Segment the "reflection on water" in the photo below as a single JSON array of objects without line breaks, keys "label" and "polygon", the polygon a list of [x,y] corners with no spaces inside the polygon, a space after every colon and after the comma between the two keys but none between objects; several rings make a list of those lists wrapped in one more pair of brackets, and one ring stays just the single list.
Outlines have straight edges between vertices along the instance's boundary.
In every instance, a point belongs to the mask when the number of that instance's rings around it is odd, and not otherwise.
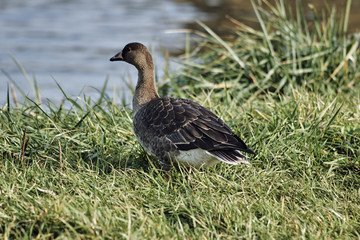
[{"label": "reflection on water", "polygon": [[[134,0],[130,1],[124,0],[119,1],[113,0],[92,1],[82,0],[56,0],[52,1],[44,0],[1,0],[0,5],[0,69],[6,72],[22,89],[26,93],[33,98],[33,92],[30,86],[10,56],[15,57],[25,69],[36,77],[43,98],[49,98],[57,103],[63,98],[54,81],[58,81],[68,95],[79,95],[82,90],[88,95],[97,97],[97,91],[90,87],[101,88],[107,76],[109,76],[109,95],[114,87],[121,90],[125,85],[121,83],[121,77],[126,79],[129,74],[132,80],[136,81],[136,71],[129,65],[118,63],[110,63],[109,58],[123,47],[127,42],[138,41],[152,47],[154,56],[159,69],[158,73],[161,77],[165,59],[160,46],[175,51],[183,48],[185,42],[183,34],[165,34],[165,30],[189,27],[195,29],[194,20],[201,20],[220,33],[228,31],[229,22],[224,15],[230,16],[254,26],[254,15],[250,1],[246,0]],[[303,5],[313,4],[319,10],[325,3],[330,6],[336,4],[339,12],[343,12],[347,1],[327,0],[312,1],[308,0],[303,0]],[[360,9],[360,0],[353,0],[350,21],[350,27],[352,31],[359,30],[360,17],[357,13]],[[5,103],[7,85],[9,81],[5,74],[0,73],[0,103]],[[123,94],[129,94],[127,90]]]},{"label": "reflection on water", "polygon": [[[205,23],[218,33],[225,33],[229,31],[233,25],[229,24],[230,23],[225,16],[229,16],[247,24],[253,27],[258,27],[252,6],[251,1],[247,0],[183,0],[180,2],[188,2],[194,5],[198,9],[203,12],[206,12],[209,18]],[[336,12],[340,15],[345,13],[345,11],[347,0],[339,1],[341,0],[300,0],[305,10],[305,14],[310,22],[313,17],[312,11],[309,7],[310,3],[314,8],[320,12],[326,12],[325,9],[331,11],[332,7],[336,7]],[[360,31],[360,14],[357,13],[360,11],[360,0],[351,0],[351,9],[349,21],[349,32],[356,32]],[[297,0],[284,0],[287,4],[289,6],[295,7]],[[268,0],[266,1],[273,5],[278,1],[274,0]],[[199,27],[191,23],[190,23],[190,27]],[[261,2],[261,0],[256,0],[253,2]]]}]

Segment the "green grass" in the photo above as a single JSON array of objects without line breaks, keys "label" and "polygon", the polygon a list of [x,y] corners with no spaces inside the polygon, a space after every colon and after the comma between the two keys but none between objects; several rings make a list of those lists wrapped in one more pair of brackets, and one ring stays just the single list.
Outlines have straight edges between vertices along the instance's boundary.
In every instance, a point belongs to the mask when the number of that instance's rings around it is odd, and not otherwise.
[{"label": "green grass", "polygon": [[95,101],[86,97],[75,100],[63,94],[69,107],[27,99],[19,106],[13,106],[9,92],[7,102],[0,110],[0,238],[56,238],[167,239],[360,239],[360,125],[359,36],[346,35],[346,20],[336,22],[334,13],[325,21],[316,21],[311,29],[306,27],[301,9],[297,8],[297,15],[284,17],[285,9],[280,2],[278,7],[267,11],[257,8],[258,19],[263,22],[263,30],[259,31],[242,26],[235,33],[233,42],[224,42],[204,25],[208,34],[185,59],[183,68],[170,77],[169,82],[163,82],[161,90],[174,96],[187,97],[208,107],[222,117],[259,155],[251,159],[252,165],[232,166],[220,163],[211,169],[170,171],[169,176],[158,169],[157,161],[145,153],[132,133],[131,110],[114,104],[100,89],[101,97]]}]

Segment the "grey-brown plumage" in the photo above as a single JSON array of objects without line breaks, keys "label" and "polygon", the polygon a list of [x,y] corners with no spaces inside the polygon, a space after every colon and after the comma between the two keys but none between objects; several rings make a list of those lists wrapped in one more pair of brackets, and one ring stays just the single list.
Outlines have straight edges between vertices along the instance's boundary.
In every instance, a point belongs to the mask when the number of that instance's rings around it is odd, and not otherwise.
[{"label": "grey-brown plumage", "polygon": [[133,102],[134,117],[133,124],[135,134],[143,147],[150,153],[158,158],[163,169],[170,170],[172,165],[172,161],[177,161],[183,164],[196,167],[207,167],[215,164],[220,161],[231,164],[248,163],[246,153],[255,154],[239,137],[235,135],[227,125],[222,120],[209,110],[196,103],[186,99],[178,99],[166,97],[160,98],[155,88],[154,65],[151,56],[145,46],[139,43],[131,43],[125,46],[123,50],[110,59],[110,61],[125,61],[135,66],[138,70],[138,82],[135,91]]}]

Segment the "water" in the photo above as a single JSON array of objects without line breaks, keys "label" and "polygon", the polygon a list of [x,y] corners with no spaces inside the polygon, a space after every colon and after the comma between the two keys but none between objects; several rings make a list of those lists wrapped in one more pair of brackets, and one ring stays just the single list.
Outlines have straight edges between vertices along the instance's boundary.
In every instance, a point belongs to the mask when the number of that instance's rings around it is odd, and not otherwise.
[{"label": "water", "polygon": [[[158,69],[163,69],[165,59],[159,46],[174,49],[183,49],[185,42],[183,34],[166,34],[165,30],[182,28],[182,25],[195,19],[206,19],[205,15],[199,12],[191,4],[160,0],[147,1],[143,0],[122,1],[110,0],[95,1],[81,0],[68,1],[64,0],[33,0],[29,1],[17,0],[1,1],[0,10],[0,27],[1,31],[0,44],[0,66],[29,97],[34,98],[34,92],[31,86],[10,56],[14,57],[29,73],[31,82],[34,76],[38,84],[43,99],[48,98],[52,101],[59,102],[63,99],[63,95],[56,85],[55,80],[59,83],[67,94],[74,96],[84,93],[95,98],[99,94],[94,88],[100,89],[109,75],[108,93],[112,94],[114,88],[118,89],[126,95],[130,94],[122,80],[130,75],[132,81],[136,80],[136,72],[133,67],[124,63],[112,63],[108,60],[128,42],[137,41],[151,47]],[[0,103],[4,103],[6,99],[7,86],[10,81],[6,75],[0,73]]]},{"label": "water", "polygon": [[[57,104],[64,98],[61,92],[57,87],[55,80],[59,83],[68,95],[77,96],[85,94],[96,99],[100,94],[94,89],[101,89],[108,75],[109,78],[107,93],[112,97],[114,91],[129,100],[131,94],[123,80],[134,82],[137,78],[135,69],[131,66],[124,63],[110,63],[108,59],[121,49],[128,42],[137,41],[151,47],[160,79],[165,63],[162,47],[175,52],[185,47],[185,34],[166,34],[165,30],[199,27],[193,24],[196,19],[206,22],[211,28],[220,33],[229,28],[229,22],[224,15],[229,15],[254,26],[254,15],[250,1],[240,0],[210,0],[206,1],[184,0],[104,0],[100,1],[86,0],[2,0],[0,4],[0,69],[7,74],[0,73],[0,105],[6,102],[7,86],[10,82],[6,74],[31,98],[34,98],[34,91],[30,85],[34,77],[38,84],[42,99],[49,99]],[[352,31],[359,30],[360,22],[360,0],[352,0],[351,14],[349,24]],[[303,0],[303,5],[313,4],[316,9],[322,9],[325,0]],[[336,5],[339,12],[343,12],[347,1],[327,0],[328,5]],[[26,80],[11,56],[15,58],[29,73],[30,82]],[[22,98],[16,89],[17,96],[20,102]],[[308,8],[306,14],[311,17],[311,12]]]}]

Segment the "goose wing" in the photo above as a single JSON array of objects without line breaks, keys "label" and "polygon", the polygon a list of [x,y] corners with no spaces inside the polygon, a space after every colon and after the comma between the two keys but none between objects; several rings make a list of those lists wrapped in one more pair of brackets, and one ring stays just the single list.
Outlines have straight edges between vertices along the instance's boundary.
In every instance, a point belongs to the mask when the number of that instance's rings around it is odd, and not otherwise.
[{"label": "goose wing", "polygon": [[189,100],[184,99],[166,98],[159,98],[151,101],[137,113],[135,117],[137,122],[143,125],[144,129],[151,131],[158,137],[165,137],[171,141],[179,150],[184,151],[195,149],[202,149],[221,160],[229,163],[240,162],[246,162],[245,157],[241,152],[255,154],[252,150],[248,148],[244,142],[237,136],[231,130],[222,120],[209,110],[196,103]]}]

